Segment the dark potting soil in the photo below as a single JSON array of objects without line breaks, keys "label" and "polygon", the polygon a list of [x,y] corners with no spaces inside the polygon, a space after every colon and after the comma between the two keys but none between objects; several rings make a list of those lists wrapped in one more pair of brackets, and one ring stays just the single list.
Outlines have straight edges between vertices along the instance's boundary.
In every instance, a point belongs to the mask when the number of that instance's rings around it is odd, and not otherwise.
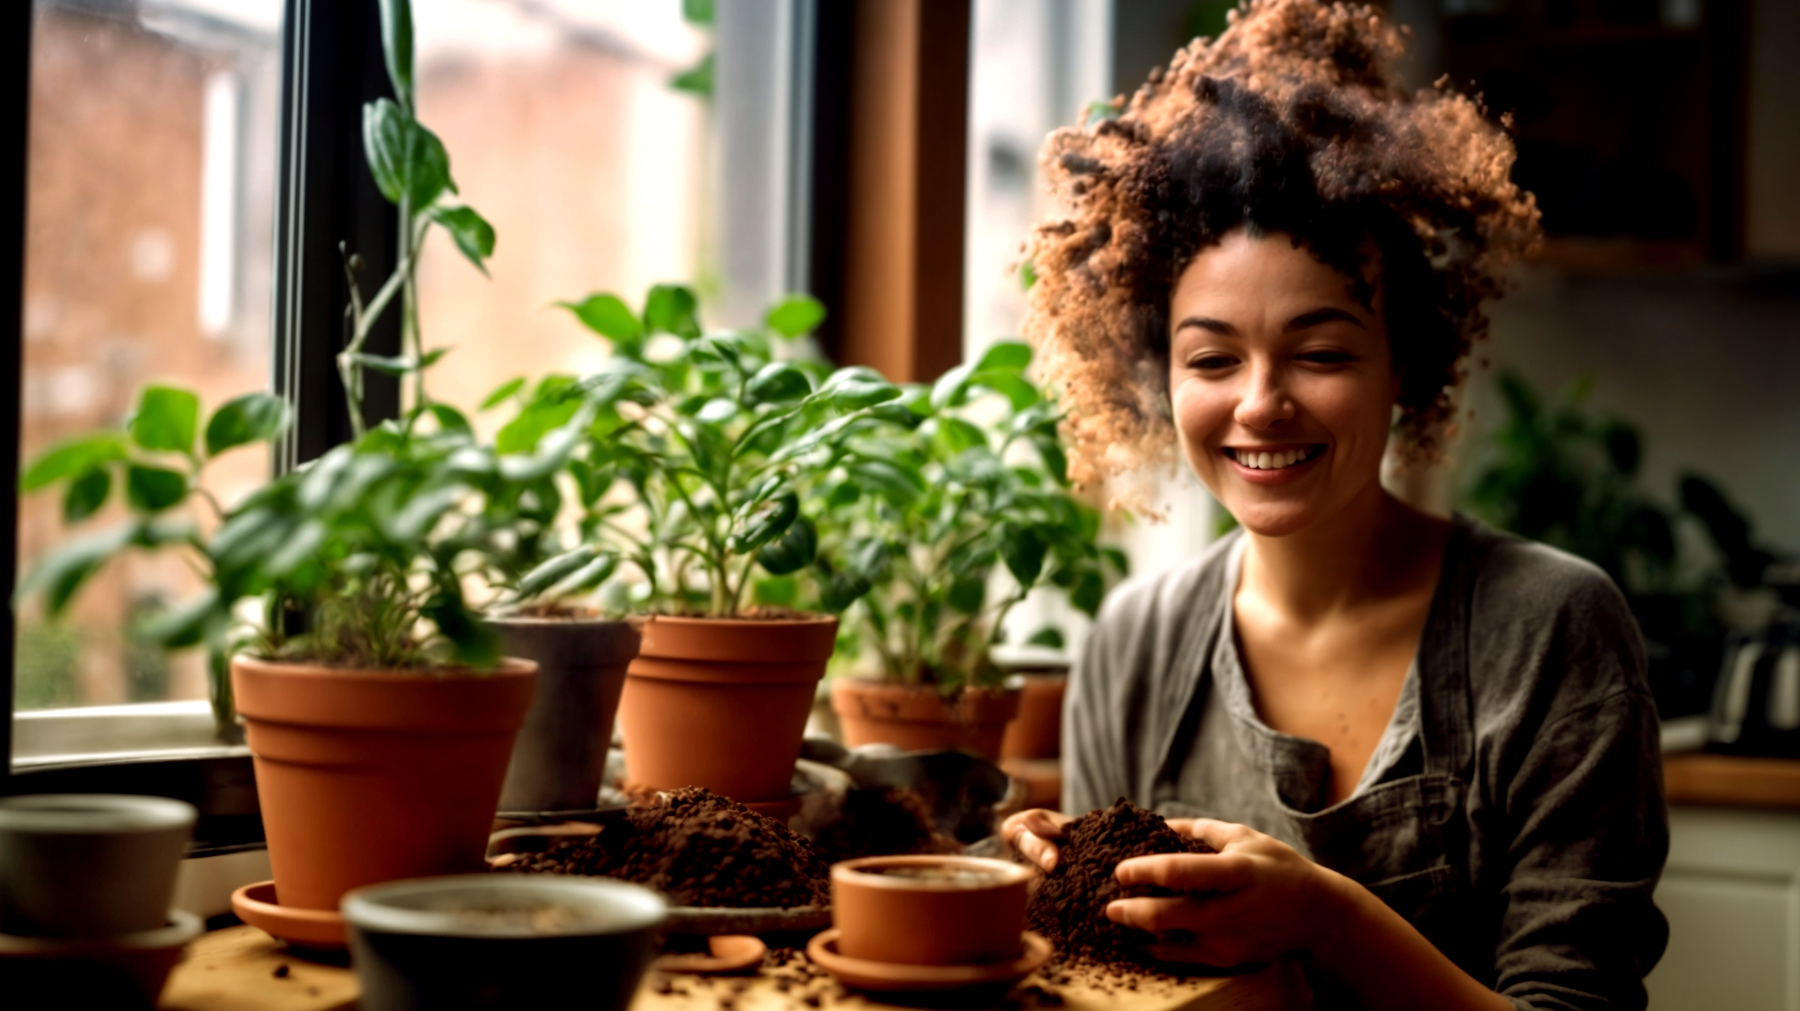
[{"label": "dark potting soil", "polygon": [[620,821],[607,825],[597,836],[560,842],[499,869],[503,871],[607,876],[640,883],[663,892],[676,905],[721,908],[788,908],[829,904],[827,865],[814,847],[781,823],[699,788],[686,788],[632,805]]},{"label": "dark potting soil", "polygon": [[955,854],[962,852],[962,846],[955,838],[937,828],[929,801],[918,789],[896,788],[851,788],[845,795],[841,809],[812,826],[810,834],[814,845],[828,864],[851,859],[874,856]]},{"label": "dark potting soil", "polygon": [[1028,925],[1052,942],[1060,958],[1082,958],[1104,963],[1142,964],[1150,960],[1144,947],[1154,939],[1151,934],[1114,923],[1105,916],[1104,909],[1113,899],[1178,894],[1171,890],[1153,886],[1122,887],[1113,875],[1118,863],[1131,857],[1168,853],[1210,853],[1214,850],[1202,841],[1174,832],[1162,817],[1122,799],[1109,808],[1091,812],[1068,825],[1055,868],[1041,879],[1028,904]]}]

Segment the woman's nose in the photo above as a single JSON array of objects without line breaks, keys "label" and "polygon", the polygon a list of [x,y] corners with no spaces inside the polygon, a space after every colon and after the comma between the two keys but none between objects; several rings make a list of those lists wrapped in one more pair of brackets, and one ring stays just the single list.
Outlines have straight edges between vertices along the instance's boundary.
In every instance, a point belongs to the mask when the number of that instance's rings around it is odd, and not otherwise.
[{"label": "woman's nose", "polygon": [[1234,415],[1234,421],[1248,428],[1257,429],[1270,428],[1294,416],[1294,404],[1285,387],[1285,375],[1282,369],[1266,366],[1255,366],[1250,370],[1247,387]]}]

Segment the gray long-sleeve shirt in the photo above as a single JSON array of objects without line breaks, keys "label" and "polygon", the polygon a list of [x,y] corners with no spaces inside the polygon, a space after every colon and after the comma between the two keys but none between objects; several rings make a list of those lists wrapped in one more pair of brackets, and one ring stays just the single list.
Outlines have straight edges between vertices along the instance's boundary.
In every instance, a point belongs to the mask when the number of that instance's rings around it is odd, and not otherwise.
[{"label": "gray long-sleeve shirt", "polygon": [[1185,566],[1123,585],[1109,598],[1071,678],[1064,714],[1065,812],[1077,815],[1124,797],[1169,816],[1204,816],[1248,825],[1359,881],[1408,919],[1455,963],[1523,1008],[1644,1008],[1643,979],[1667,944],[1667,922],[1651,901],[1668,846],[1655,708],[1646,684],[1641,636],[1619,591],[1598,568],[1553,549],[1499,533],[1457,517],[1416,657],[1391,722],[1353,795],[1329,806],[1329,752],[1322,744],[1272,730],[1258,718],[1237,651],[1231,606],[1244,540],[1234,533]]}]

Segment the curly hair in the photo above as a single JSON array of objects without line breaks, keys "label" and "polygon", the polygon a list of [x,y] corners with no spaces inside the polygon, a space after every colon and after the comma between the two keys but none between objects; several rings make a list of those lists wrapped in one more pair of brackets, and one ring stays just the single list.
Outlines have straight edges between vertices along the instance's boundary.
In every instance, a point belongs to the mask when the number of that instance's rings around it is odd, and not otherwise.
[{"label": "curly hair", "polygon": [[1475,101],[1449,90],[1445,81],[1414,96],[1401,87],[1392,66],[1402,47],[1400,34],[1374,8],[1305,0],[1248,0],[1217,40],[1197,39],[1156,70],[1114,117],[1051,133],[1039,158],[1054,193],[1070,214],[1038,225],[1025,251],[1036,277],[1024,333],[1039,347],[1046,379],[1061,390],[1072,448],[1069,477],[1081,486],[1174,457],[1168,387],[1169,301],[1176,280],[1196,255],[1236,229],[1284,234],[1359,284],[1357,297],[1369,304],[1364,261],[1374,247],[1395,365],[1401,376],[1400,430],[1410,453],[1436,457],[1469,349],[1488,330],[1482,302],[1501,293],[1508,264],[1539,240],[1539,216],[1533,197],[1510,181],[1514,144]]}]

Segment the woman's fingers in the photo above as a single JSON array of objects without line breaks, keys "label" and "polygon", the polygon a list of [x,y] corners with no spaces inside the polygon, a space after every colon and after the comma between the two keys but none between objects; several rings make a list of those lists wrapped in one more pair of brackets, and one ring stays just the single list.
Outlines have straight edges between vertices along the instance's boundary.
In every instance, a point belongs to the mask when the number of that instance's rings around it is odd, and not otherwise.
[{"label": "woman's fingers", "polygon": [[[1182,819],[1183,825],[1176,830],[1207,843],[1216,851],[1222,852],[1231,844],[1244,841],[1254,834],[1254,830],[1240,824],[1204,818]],[[1170,821],[1172,827],[1176,824]]]},{"label": "woman's fingers", "polygon": [[1030,809],[1008,817],[1002,825],[1002,836],[1020,855],[1047,873],[1055,868],[1058,857],[1058,849],[1053,840],[1062,838],[1065,826],[1073,819],[1059,813],[1042,809]]},{"label": "woman's fingers", "polygon": [[1121,925],[1161,935],[1176,931],[1184,931],[1193,935],[1201,935],[1213,918],[1205,903],[1185,896],[1177,897],[1149,897],[1118,899],[1104,907],[1107,918]]},{"label": "woman's fingers", "polygon": [[1163,854],[1131,858],[1120,862],[1115,870],[1115,878],[1123,885],[1152,885],[1184,892],[1226,892],[1238,890],[1250,883],[1253,873],[1252,861],[1238,854],[1219,853],[1215,854]]}]

